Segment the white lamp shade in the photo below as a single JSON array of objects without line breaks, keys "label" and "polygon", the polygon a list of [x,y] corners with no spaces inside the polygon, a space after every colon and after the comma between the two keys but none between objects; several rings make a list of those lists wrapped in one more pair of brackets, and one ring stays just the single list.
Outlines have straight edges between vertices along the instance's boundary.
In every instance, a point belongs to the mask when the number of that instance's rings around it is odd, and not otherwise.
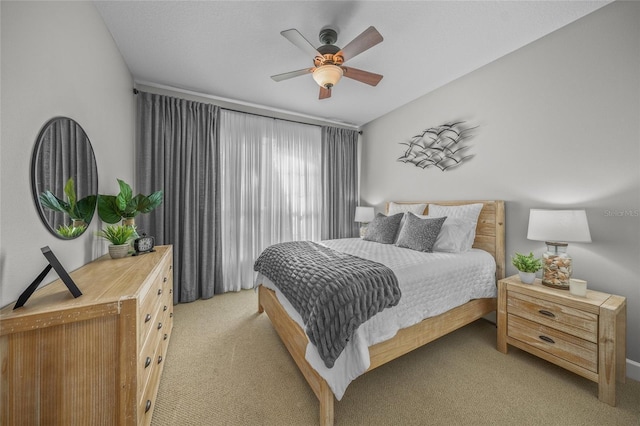
[{"label": "white lamp shade", "polygon": [[343,71],[340,67],[335,65],[327,64],[319,67],[314,70],[313,75],[314,80],[322,87],[329,88],[335,86],[343,75]]},{"label": "white lamp shade", "polygon": [[355,217],[354,221],[356,222],[367,223],[371,222],[374,218],[374,208],[372,207],[356,207]]},{"label": "white lamp shade", "polygon": [[552,242],[592,242],[585,210],[555,210],[531,209],[530,213],[527,238],[530,240]]}]

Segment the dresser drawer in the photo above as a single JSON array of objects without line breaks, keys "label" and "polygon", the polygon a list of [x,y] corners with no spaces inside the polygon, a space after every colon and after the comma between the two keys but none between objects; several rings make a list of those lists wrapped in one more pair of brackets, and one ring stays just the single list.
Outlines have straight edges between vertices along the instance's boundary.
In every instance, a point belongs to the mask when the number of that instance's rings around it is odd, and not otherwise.
[{"label": "dresser drawer", "polygon": [[523,318],[510,314],[507,317],[508,326],[507,331],[508,336],[551,354],[593,372],[597,373],[598,369],[598,353],[597,344],[578,338],[574,336]]},{"label": "dresser drawer", "polygon": [[140,387],[141,391],[138,402],[138,424],[145,425],[150,424],[155,403],[157,384],[159,379],[161,368],[160,364],[164,362],[164,356],[160,354],[160,349],[159,346],[154,354],[152,363],[149,368],[149,376],[147,381]]},{"label": "dresser drawer", "polygon": [[154,319],[154,315],[170,310],[172,311],[173,299],[173,290],[172,263],[168,262],[162,266],[162,269],[155,279],[147,294],[142,297],[142,301],[140,313],[140,320],[143,327],[139,332],[144,343],[144,338],[149,332],[158,328],[158,322],[163,322],[159,317]]},{"label": "dresser drawer", "polygon": [[[143,389],[149,380],[157,360],[158,355],[157,353],[165,331],[161,329],[155,329],[150,331],[149,337],[141,349],[138,361],[138,382],[143,385]],[[160,318],[161,314],[157,317]]]},{"label": "dresser drawer", "polygon": [[165,297],[164,278],[161,273],[157,275],[147,293],[143,297],[140,307],[139,316],[139,322],[140,326],[139,331],[139,338],[142,345],[151,331],[155,329],[158,325],[156,319],[158,311],[162,309],[163,304]]},{"label": "dresser drawer", "polygon": [[146,372],[147,376],[141,387],[142,392],[139,396],[138,405],[139,405],[138,416],[139,424],[145,425],[149,425],[151,421],[154,406],[156,401],[157,391],[162,370],[163,370],[168,344],[168,333],[166,339],[160,336],[153,355],[151,364]]},{"label": "dresser drawer", "polygon": [[507,309],[509,314],[515,315],[574,336],[587,340],[593,343],[597,343],[598,329],[598,315],[573,308],[516,292],[509,292],[507,299]]}]

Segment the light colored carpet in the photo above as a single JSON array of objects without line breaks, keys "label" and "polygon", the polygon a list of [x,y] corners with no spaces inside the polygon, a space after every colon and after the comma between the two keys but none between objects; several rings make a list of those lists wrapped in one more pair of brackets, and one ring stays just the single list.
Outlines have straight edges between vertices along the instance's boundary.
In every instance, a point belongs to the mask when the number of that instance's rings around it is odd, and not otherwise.
[{"label": "light colored carpet", "polygon": [[[496,350],[496,327],[488,321],[480,320],[360,377],[349,386],[343,399],[335,404],[336,425],[640,425],[640,382],[629,380],[617,387],[618,407],[611,407],[597,400],[597,384],[512,347],[506,356]],[[155,409],[152,425],[317,425],[319,420],[317,400],[274,330],[266,314],[257,314],[257,294],[249,290],[175,306],[173,330]]]}]

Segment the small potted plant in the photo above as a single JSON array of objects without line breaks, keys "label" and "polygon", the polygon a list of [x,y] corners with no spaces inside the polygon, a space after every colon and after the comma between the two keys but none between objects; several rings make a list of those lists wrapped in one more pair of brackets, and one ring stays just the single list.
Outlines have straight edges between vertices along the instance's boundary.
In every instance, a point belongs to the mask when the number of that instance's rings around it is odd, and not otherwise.
[{"label": "small potted plant", "polygon": [[112,259],[125,257],[129,253],[130,245],[130,240],[136,236],[136,230],[134,226],[120,225],[109,225],[97,232],[98,236],[107,240],[111,243],[109,246],[109,253]]},{"label": "small potted plant", "polygon": [[519,271],[519,275],[520,279],[523,283],[530,284],[534,282],[535,278],[535,273],[542,268],[542,263],[541,259],[534,256],[532,252],[528,255],[524,255],[516,252],[514,257],[512,255],[512,263],[515,268]]},{"label": "small potted plant", "polygon": [[113,224],[122,220],[123,224],[133,226],[135,217],[141,213],[145,214],[150,212],[160,205],[163,199],[163,191],[157,191],[147,196],[140,194],[134,196],[130,185],[119,179],[117,179],[119,185],[120,191],[117,195],[98,195],[98,215],[103,222]]},{"label": "small potted plant", "polygon": [[64,238],[68,239],[72,239],[77,237],[81,235],[87,229],[86,225],[82,224],[78,226],[74,226],[75,222],[71,225],[60,225],[56,230],[57,233]]}]

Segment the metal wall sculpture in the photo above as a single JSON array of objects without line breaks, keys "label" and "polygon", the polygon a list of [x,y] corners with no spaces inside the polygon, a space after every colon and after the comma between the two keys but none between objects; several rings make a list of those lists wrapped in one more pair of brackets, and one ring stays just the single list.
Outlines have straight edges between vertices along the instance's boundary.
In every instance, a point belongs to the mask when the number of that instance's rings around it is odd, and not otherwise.
[{"label": "metal wall sculpture", "polygon": [[410,163],[422,168],[434,167],[444,171],[458,166],[472,158],[474,154],[465,155],[467,149],[471,147],[463,143],[473,136],[469,132],[478,127],[466,127],[464,120],[459,122],[447,123],[439,126],[426,129],[420,134],[412,137],[409,142],[402,142],[399,144],[408,146],[403,155],[397,160],[406,163]]}]

